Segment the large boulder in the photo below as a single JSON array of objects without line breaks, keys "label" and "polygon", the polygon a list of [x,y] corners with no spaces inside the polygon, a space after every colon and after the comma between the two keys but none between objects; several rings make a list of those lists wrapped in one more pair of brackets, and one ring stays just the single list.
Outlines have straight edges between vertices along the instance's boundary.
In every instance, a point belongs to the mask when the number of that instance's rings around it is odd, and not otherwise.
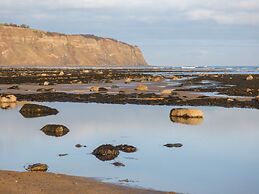
[{"label": "large boulder", "polygon": [[58,114],[58,110],[56,109],[41,105],[33,104],[24,104],[22,108],[20,109],[20,113],[26,118],[43,117],[43,116],[54,115]]},{"label": "large boulder", "polygon": [[91,153],[97,157],[95,158],[97,158],[102,161],[107,161],[115,159],[119,154],[119,153],[118,149],[115,146],[108,144],[104,145],[102,145],[96,148],[96,149]]},{"label": "large boulder", "polygon": [[116,148],[121,151],[124,152],[128,153],[132,153],[137,151],[137,148],[131,145],[121,144],[122,145],[117,145]]},{"label": "large boulder", "polygon": [[40,130],[43,131],[46,135],[51,136],[60,137],[66,135],[69,131],[70,130],[66,127],[62,125],[47,125],[45,126]]},{"label": "large boulder", "polygon": [[179,108],[181,109],[172,109],[170,113],[170,117],[175,117],[190,118],[203,118],[204,116],[203,112],[201,110],[197,109],[183,109]]},{"label": "large boulder", "polygon": [[31,165],[27,165],[29,166],[25,169],[28,171],[39,171],[44,172],[48,170],[48,165],[39,163]]}]

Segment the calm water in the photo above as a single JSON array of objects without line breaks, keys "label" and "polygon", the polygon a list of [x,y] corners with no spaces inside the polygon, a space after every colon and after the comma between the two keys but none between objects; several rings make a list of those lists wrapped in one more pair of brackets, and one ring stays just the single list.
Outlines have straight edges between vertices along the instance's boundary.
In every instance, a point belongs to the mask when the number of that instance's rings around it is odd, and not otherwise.
[{"label": "calm water", "polygon": [[[119,183],[123,178],[134,182],[127,183],[131,186],[135,186],[186,193],[212,194],[227,193],[248,193],[252,194],[259,193],[259,127],[259,110],[241,109],[230,109],[210,107],[201,107],[205,114],[205,119],[201,125],[186,125],[172,122],[169,118],[169,111],[175,107],[159,106],[113,105],[64,103],[44,103],[61,111],[58,115],[31,119],[24,119],[19,112],[19,108],[11,110],[0,110],[1,133],[0,140],[0,152],[1,156],[0,169],[24,171],[23,165],[40,162],[49,164],[49,171],[75,175],[99,178],[108,182]],[[113,161],[102,162],[89,153],[98,146],[106,143],[116,144],[127,143],[137,147],[138,151],[132,154],[122,153],[115,160],[124,163],[126,167],[115,167],[111,164]],[[70,130],[69,134],[58,138],[45,135],[40,129],[47,124],[65,124]],[[182,143],[184,147],[171,149],[162,146],[167,143]],[[74,148],[77,142],[88,146],[85,148]],[[70,155],[63,157],[59,157],[63,152]]]}]

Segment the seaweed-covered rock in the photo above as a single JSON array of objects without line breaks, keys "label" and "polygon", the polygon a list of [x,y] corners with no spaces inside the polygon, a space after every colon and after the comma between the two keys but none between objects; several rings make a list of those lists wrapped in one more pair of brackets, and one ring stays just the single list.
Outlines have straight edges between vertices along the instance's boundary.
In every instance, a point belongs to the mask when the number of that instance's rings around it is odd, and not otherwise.
[{"label": "seaweed-covered rock", "polygon": [[91,153],[97,157],[95,158],[97,158],[102,161],[106,161],[115,159],[119,154],[119,152],[117,148],[112,145],[108,144],[104,145],[102,145],[96,148],[96,149]]},{"label": "seaweed-covered rock", "polygon": [[70,130],[66,127],[62,125],[47,125],[45,126],[40,130],[43,131],[46,135],[51,136],[60,137],[66,135],[69,131]]},{"label": "seaweed-covered rock", "polygon": [[170,117],[176,117],[191,118],[203,118],[204,115],[202,111],[197,109],[183,109],[179,108],[181,109],[172,109],[170,113]]},{"label": "seaweed-covered rock", "polygon": [[28,171],[40,171],[44,172],[48,170],[48,165],[39,163],[31,165],[27,165],[29,166],[25,169]]},{"label": "seaweed-covered rock", "polygon": [[20,113],[26,118],[43,117],[43,116],[54,115],[58,114],[58,110],[56,109],[41,105],[33,104],[26,104],[20,109]]},{"label": "seaweed-covered rock", "polygon": [[124,144],[125,145],[117,145],[116,148],[121,151],[124,152],[128,153],[132,153],[137,151],[137,148],[133,146]]}]

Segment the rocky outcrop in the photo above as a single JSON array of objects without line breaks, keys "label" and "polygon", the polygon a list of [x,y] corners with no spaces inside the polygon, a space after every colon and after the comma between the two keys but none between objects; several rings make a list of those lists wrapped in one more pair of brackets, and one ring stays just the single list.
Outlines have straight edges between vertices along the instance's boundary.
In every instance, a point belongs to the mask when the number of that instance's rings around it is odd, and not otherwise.
[{"label": "rocky outcrop", "polygon": [[32,66],[36,65],[41,66],[140,66],[147,65],[141,51],[137,46],[133,46],[119,41],[108,38],[103,38],[91,35],[68,35],[64,34],[47,32],[26,28],[8,26],[0,25],[0,65],[23,66],[27,65]]}]

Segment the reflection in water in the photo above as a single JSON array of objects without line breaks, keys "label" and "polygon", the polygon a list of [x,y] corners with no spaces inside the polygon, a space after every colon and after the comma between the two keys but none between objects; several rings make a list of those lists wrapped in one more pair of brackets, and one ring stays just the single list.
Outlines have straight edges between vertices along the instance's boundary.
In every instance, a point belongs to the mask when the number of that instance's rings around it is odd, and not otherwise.
[{"label": "reflection in water", "polygon": [[51,136],[60,137],[66,135],[69,131],[70,130],[66,127],[62,125],[47,125],[45,126],[40,130],[43,131],[46,135]]},{"label": "reflection in water", "polygon": [[199,125],[203,123],[203,118],[190,118],[178,117],[174,117],[170,115],[170,118],[172,122],[184,124],[189,125]]},{"label": "reflection in water", "polygon": [[[182,193],[204,194],[233,193],[237,194],[250,193],[259,193],[259,169],[258,165],[259,161],[258,148],[259,150],[258,110],[244,109],[231,109],[211,107],[201,107],[207,118],[199,125],[181,125],[171,122],[167,115],[173,107],[161,106],[117,105],[62,103],[44,103],[60,111],[59,115],[30,119],[22,118],[17,109],[8,111],[0,110],[1,133],[0,140],[0,150],[1,158],[0,169],[25,171],[23,166],[40,162],[48,164],[50,172],[62,173],[81,176],[105,178],[105,181],[118,183],[119,180],[134,180],[126,184],[161,190],[175,191]],[[91,153],[95,148],[103,144],[109,144],[116,145],[125,144],[137,146],[138,151],[130,154],[121,152],[114,162],[119,161],[127,166],[121,168],[116,168],[108,162],[102,162],[96,159]],[[69,127],[71,131],[61,138],[51,138],[42,134],[38,129],[48,123],[59,123]],[[178,149],[166,149],[163,145],[170,143],[181,142],[184,146]],[[88,146],[83,149],[79,149],[74,146],[79,142]],[[65,157],[58,157],[60,153],[70,154]],[[245,147],[241,142],[245,142]]]},{"label": "reflection in water", "polygon": [[13,103],[0,103],[0,108],[3,109],[12,109],[16,108],[16,104],[17,106],[16,102],[11,102]]}]

